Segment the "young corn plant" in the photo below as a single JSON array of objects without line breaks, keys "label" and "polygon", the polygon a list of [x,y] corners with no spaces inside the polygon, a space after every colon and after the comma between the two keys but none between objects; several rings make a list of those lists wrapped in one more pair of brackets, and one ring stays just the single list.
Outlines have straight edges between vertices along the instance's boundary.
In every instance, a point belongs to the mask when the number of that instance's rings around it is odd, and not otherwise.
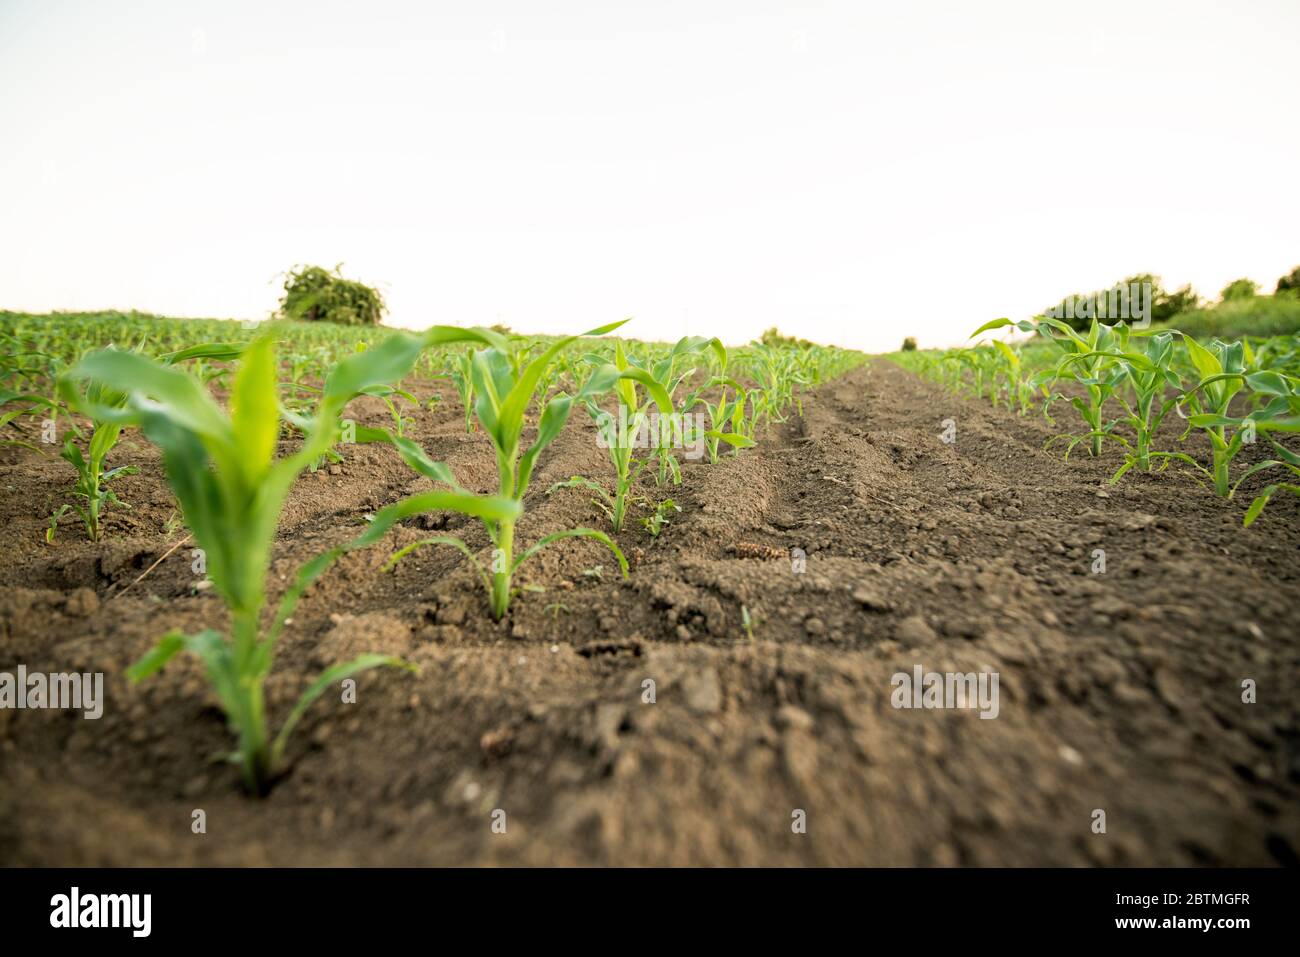
[{"label": "young corn plant", "polygon": [[681,469],[673,452],[674,448],[683,448],[697,441],[700,437],[688,423],[685,412],[678,412],[675,397],[679,388],[694,374],[696,368],[680,369],[678,364],[699,354],[710,342],[703,337],[683,337],[662,357],[651,365],[648,371],[673,406],[674,412],[665,418],[661,413],[657,428],[651,430],[651,444],[658,463],[656,482],[661,488],[670,478],[674,485],[681,485]]},{"label": "young corn plant", "polygon": [[287,362],[289,377],[287,382],[288,394],[285,405],[290,408],[301,411],[306,409],[311,395],[320,392],[307,381],[319,358],[313,353],[300,351],[291,355]]},{"label": "young corn plant", "polygon": [[[88,539],[93,542],[100,542],[102,531],[101,514],[110,505],[129,510],[129,506],[118,497],[108,483],[119,476],[138,474],[139,468],[130,464],[104,470],[104,459],[117,443],[123,426],[106,422],[95,426],[88,444],[87,453],[83,455],[74,435],[69,435],[64,443],[60,456],[74,468],[78,479],[70,492],[82,502],[65,503],[59,506],[50,517],[45,537],[48,544],[52,544],[61,518],[70,511],[74,511],[83,523]],[[101,394],[92,396],[91,401],[115,401],[95,384],[88,391]]]},{"label": "young corn plant", "polygon": [[[396,336],[381,346],[342,360],[328,375],[317,413],[299,450],[280,460],[274,458],[280,427],[276,358],[269,338],[248,345],[232,385],[228,416],[195,378],[134,353],[104,351],[86,356],[67,376],[70,381],[84,381],[106,393],[126,396],[121,406],[86,402],[87,410],[98,421],[139,428],[162,451],[167,475],[195,541],[205,552],[208,576],[229,610],[229,632],[207,629],[189,636],[173,630],[126,672],[132,683],[158,673],[178,652],[189,651],[201,660],[238,744],[230,759],[240,765],[247,790],[262,795],[283,767],[287,740],[308,706],[335,682],[376,666],[409,667],[392,656],[367,654],[325,670],[302,694],[273,739],[269,734],[263,690],[280,632],[304,590],[345,550],[372,543],[406,511],[386,509],[360,538],[304,564],[267,627],[262,626],[271,549],[282,508],[295,477],[332,443],[338,413],[356,394],[405,373],[404,336]],[[427,508],[459,505],[456,495],[432,493],[419,503]]]},{"label": "young corn plant", "polygon": [[458,393],[465,415],[465,429],[467,433],[473,432],[474,396],[474,390],[472,369],[473,361],[473,349],[466,349],[464,353],[455,357],[452,368],[449,374]]},{"label": "young corn plant", "polygon": [[63,517],[71,511],[80,519],[88,541],[99,542],[103,535],[103,518],[110,506],[130,512],[130,505],[121,499],[109,483],[118,477],[139,474],[138,466],[128,465],[104,469],[104,457],[116,443],[121,430],[107,424],[101,424],[95,427],[88,445],[87,453],[83,454],[73,434],[66,437],[59,456],[72,466],[76,475],[76,483],[67,491],[75,500],[60,504],[49,517],[45,534],[45,543],[53,545]]},{"label": "young corn plant", "polygon": [[[1079,413],[1087,428],[1082,434],[1065,433],[1048,440],[1048,446],[1062,440],[1068,440],[1066,456],[1080,443],[1087,440],[1090,456],[1100,457],[1104,440],[1116,438],[1112,433],[1119,420],[1105,421],[1104,410],[1107,403],[1128,378],[1124,361],[1147,369],[1150,364],[1143,355],[1125,349],[1127,327],[1102,326],[1094,318],[1086,335],[1081,335],[1060,320],[1040,316],[1037,321],[1013,322],[1006,318],[995,319],[978,328],[971,338],[987,330],[1013,325],[1022,331],[1038,332],[1056,344],[1063,354],[1054,367],[1031,379],[1031,387],[1038,388],[1067,378],[1083,388],[1084,395],[1067,398]],[[1045,414],[1052,401],[1067,397],[1053,393],[1044,407]]]},{"label": "young corn plant", "polygon": [[[116,421],[94,419],[92,415],[92,429],[84,454],[78,442],[82,434],[73,421],[72,431],[64,441],[60,456],[74,468],[77,480],[71,491],[78,501],[61,504],[50,517],[45,537],[48,544],[52,544],[61,518],[71,510],[81,519],[90,542],[99,542],[102,536],[102,516],[108,505],[130,510],[129,506],[118,497],[108,483],[120,476],[138,474],[139,468],[131,465],[104,469],[105,460],[117,445],[124,427]],[[126,393],[114,390],[98,382],[89,382],[80,393],[69,378],[60,377],[56,387],[67,408],[74,411],[85,408],[122,410],[127,401]],[[208,343],[160,356],[159,361],[166,365],[192,360],[228,360],[238,356],[244,346],[234,343]]]},{"label": "young corn plant", "polygon": [[[22,434],[22,418],[44,412],[56,427],[61,408],[58,403],[36,391],[56,370],[59,360],[53,355],[31,348],[19,337],[0,328],[0,409],[11,403],[17,403],[18,407],[0,413],[0,429],[12,425],[15,434]],[[40,446],[21,438],[11,439],[0,439],[0,447],[23,447],[44,455],[44,450]]]},{"label": "young corn plant", "polygon": [[[705,434],[710,463],[717,464],[720,442],[731,446],[734,454],[738,454],[739,449],[752,447],[756,444],[752,438],[744,433],[746,401],[746,390],[739,382],[727,375],[729,359],[728,352],[719,339],[713,338],[707,343],[716,365],[715,372],[702,388],[692,393],[685,402],[685,408],[689,411],[697,405],[703,406],[709,418],[710,427]],[[716,402],[710,403],[702,393],[713,388],[720,388],[720,393]],[[729,400],[728,387],[736,391]]]},{"label": "young corn plant", "polygon": [[[600,542],[612,551],[625,577],[628,572],[627,560],[614,542],[603,532],[581,526],[546,535],[516,557],[515,550],[515,525],[524,512],[523,502],[541,452],[558,437],[568,419],[574,398],[562,393],[551,398],[538,422],[536,438],[524,449],[525,414],[546,371],[559,353],[579,336],[568,336],[555,342],[531,360],[512,349],[508,338],[492,330],[433,327],[421,337],[425,344],[472,342],[486,346],[473,353],[469,369],[475,396],[474,411],[495,452],[500,486],[495,496],[476,496],[462,489],[446,464],[430,461],[416,444],[379,430],[358,429],[358,441],[387,441],[394,445],[406,463],[434,481],[451,486],[463,504],[444,506],[482,520],[492,545],[491,570],[486,569],[466,543],[455,536],[441,535],[420,540],[398,551],[389,560],[389,568],[415,549],[430,545],[446,545],[457,549],[468,558],[485,586],[493,619],[504,617],[516,592],[512,581],[522,565],[552,543],[566,538],[586,537]],[[612,366],[597,371],[577,399],[583,401],[613,386],[618,376]],[[586,336],[602,336],[621,326],[626,320],[582,333]]]},{"label": "young corn plant", "polygon": [[780,423],[788,420],[785,410],[794,402],[794,389],[798,386],[807,384],[808,378],[802,368],[801,358],[803,353],[790,348],[783,348],[756,343],[753,348],[753,359],[750,365],[752,375],[759,385],[755,399],[755,421],[761,414],[769,424],[773,421]]},{"label": "young corn plant", "polygon": [[[1152,442],[1163,419],[1178,402],[1177,393],[1181,392],[1182,381],[1173,364],[1175,351],[1172,331],[1145,337],[1144,354],[1148,364],[1144,366],[1127,359],[1121,360],[1133,397],[1131,404],[1125,395],[1116,395],[1116,400],[1125,413],[1121,420],[1133,430],[1134,437],[1131,443],[1119,436],[1114,437],[1127,449],[1125,461],[1109,481],[1114,484],[1127,472],[1134,468],[1144,472],[1152,471]],[[1168,389],[1176,390],[1173,397],[1165,398]],[[1121,337],[1129,335],[1126,330]]]},{"label": "young corn plant", "polygon": [[410,426],[414,424],[414,419],[407,415],[397,402],[403,400],[418,408],[421,403],[411,392],[386,384],[369,387],[363,390],[363,394],[379,398],[383,401],[393,422],[393,433],[398,436],[405,436]]},{"label": "young corn plant", "polygon": [[1228,344],[1216,340],[1208,349],[1189,336],[1183,335],[1187,353],[1200,378],[1193,387],[1178,396],[1180,408],[1185,403],[1191,411],[1183,439],[1196,427],[1205,432],[1211,447],[1211,469],[1207,469],[1184,452],[1162,452],[1154,454],[1168,461],[1175,459],[1190,465],[1211,480],[1216,495],[1227,498],[1231,493],[1230,464],[1248,440],[1253,441],[1255,426],[1229,416],[1229,407],[1232,399],[1245,385],[1243,349],[1240,342]]},{"label": "young corn plant", "polygon": [[[0,407],[12,402],[19,403],[18,407],[0,413],[0,429],[12,424],[16,434],[20,428],[20,420],[26,416],[34,416],[43,411],[50,416],[50,421],[56,423],[61,410],[58,403],[37,393],[6,390],[0,392]],[[0,447],[23,447],[44,455],[45,451],[37,445],[22,438],[0,439]]]},{"label": "young corn plant", "polygon": [[1232,491],[1234,495],[1243,481],[1256,473],[1273,468],[1281,468],[1295,476],[1295,481],[1285,481],[1272,484],[1261,491],[1250,504],[1242,524],[1247,527],[1258,518],[1274,494],[1283,490],[1300,496],[1300,456],[1285,446],[1271,432],[1292,433],[1300,431],[1300,377],[1289,375],[1277,370],[1259,368],[1247,342],[1245,346],[1248,368],[1256,368],[1245,377],[1254,390],[1252,397],[1252,421],[1257,421],[1256,428],[1265,431],[1267,439],[1278,458],[1262,461],[1249,468],[1234,485]]},{"label": "young corn plant", "polygon": [[669,498],[658,503],[652,516],[645,517],[640,520],[653,540],[657,541],[664,528],[670,524],[669,514],[676,512],[680,514],[681,508],[673,499]]},{"label": "young corn plant", "polygon": [[1283,467],[1295,477],[1292,481],[1277,482],[1266,487],[1254,498],[1243,519],[1243,527],[1248,527],[1258,518],[1273,496],[1281,490],[1300,496],[1300,456],[1270,437],[1270,442],[1281,458],[1258,463],[1244,473],[1233,488],[1233,494],[1246,477],[1268,468]]},{"label": "young corn plant", "polygon": [[[1189,358],[1201,379],[1195,385],[1178,396],[1180,406],[1185,403],[1191,411],[1183,438],[1194,428],[1203,429],[1211,445],[1211,469],[1207,469],[1184,452],[1152,453],[1168,459],[1176,459],[1192,466],[1211,479],[1216,495],[1229,498],[1236,489],[1230,479],[1230,465],[1245,445],[1255,442],[1259,433],[1300,431],[1300,398],[1292,378],[1275,371],[1246,372],[1244,343],[1214,340],[1207,348],[1185,333],[1183,337]],[[1266,402],[1244,416],[1233,416],[1230,411],[1231,400],[1246,386],[1268,398]],[[1273,446],[1285,454],[1282,460],[1269,460],[1252,467],[1242,479],[1269,467],[1290,466],[1291,453],[1270,437]]]},{"label": "young corn plant", "polygon": [[[596,423],[601,444],[607,451],[614,469],[614,490],[612,494],[601,484],[585,476],[574,476],[570,480],[553,484],[547,494],[561,488],[584,488],[597,494],[593,501],[608,517],[615,535],[622,531],[627,513],[630,493],[642,471],[650,462],[650,458],[636,459],[635,448],[650,444],[642,439],[649,425],[648,411],[653,404],[669,421],[673,416],[673,404],[668,392],[648,371],[630,362],[620,341],[616,346],[614,364],[602,363],[599,357],[591,357],[597,364],[581,394],[589,414]],[[596,399],[612,388],[617,400],[617,413],[613,415],[599,408]],[[638,384],[645,389],[647,396],[643,401],[637,389]]]},{"label": "young corn plant", "polygon": [[998,386],[1008,408],[1015,408],[1019,415],[1025,415],[1030,411],[1036,390],[1034,384],[1029,377],[1025,375],[1020,354],[1006,343],[999,340],[994,340],[990,343],[993,349],[992,362],[994,370],[995,391],[994,406],[998,404],[996,390]]}]

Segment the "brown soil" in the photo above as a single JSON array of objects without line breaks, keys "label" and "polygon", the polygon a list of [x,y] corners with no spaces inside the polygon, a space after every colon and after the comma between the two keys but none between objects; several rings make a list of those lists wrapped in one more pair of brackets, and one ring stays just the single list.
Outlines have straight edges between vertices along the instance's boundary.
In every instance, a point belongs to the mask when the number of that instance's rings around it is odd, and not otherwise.
[{"label": "brown soil", "polygon": [[[638,523],[620,537],[634,565],[626,583],[599,544],[572,540],[549,549],[525,574],[546,593],[523,593],[504,623],[491,622],[476,578],[451,549],[424,550],[382,574],[389,547],[346,556],[298,606],[267,689],[274,727],[303,686],[326,665],[365,650],[398,653],[421,666],[420,675],[375,671],[360,678],[356,705],[329,693],[311,709],[290,748],[292,767],[263,801],[243,796],[235,769],[211,760],[230,740],[196,662],[179,659],[158,677],[132,689],[121,672],[165,631],[223,625],[220,599],[198,589],[185,546],[124,592],[182,533],[166,530],[174,506],[151,447],[130,436],[110,462],[145,466],[118,486],[132,512],[114,512],[99,546],[66,520],[53,547],[43,543],[44,521],[72,479],[65,463],[16,449],[0,451],[0,670],[104,671],[108,702],[98,722],[55,711],[0,711],[0,863],[49,865],[472,864],[1188,865],[1296,864],[1300,845],[1300,704],[1296,700],[1300,501],[1280,497],[1250,530],[1239,527],[1245,501],[1226,503],[1173,471],[1103,486],[1118,462],[1042,452],[1047,425],[951,395],[879,360],[815,391],[801,417],[771,430],[759,448],[716,465],[688,464],[679,490],[644,489],[684,508],[656,544]],[[282,584],[300,561],[357,533],[365,514],[426,485],[386,448],[355,447],[338,470],[301,478],[284,513],[273,578]],[[580,490],[544,490],[578,472],[604,478],[609,465],[581,411],[542,461],[518,540],[602,519]],[[920,665],[928,671],[998,671],[1000,714],[892,708],[890,677]],[[418,416],[413,435],[482,492],[496,477],[485,438],[466,434],[455,401]],[[391,535],[392,548],[445,526],[484,547],[479,525],[432,515]],[[808,552],[803,575],[784,557],[796,546]],[[1257,682],[1258,704],[1242,703],[1242,680]],[[195,808],[206,811],[207,834],[190,832]],[[938,440],[947,417],[958,427],[955,444]],[[1106,550],[1106,573],[1091,573],[1096,548]],[[1093,834],[1094,809],[1106,811],[1106,834]],[[807,833],[792,833],[795,810],[806,811]],[[495,809],[506,811],[506,834],[492,832]],[[754,618],[752,641],[742,627],[742,605]],[[361,417],[380,425],[379,405]]]}]

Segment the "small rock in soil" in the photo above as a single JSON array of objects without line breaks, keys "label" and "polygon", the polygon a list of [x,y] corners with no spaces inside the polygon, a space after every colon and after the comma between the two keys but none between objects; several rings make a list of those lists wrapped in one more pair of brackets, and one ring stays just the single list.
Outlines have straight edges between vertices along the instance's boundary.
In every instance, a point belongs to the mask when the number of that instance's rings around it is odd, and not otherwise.
[{"label": "small rock in soil", "polygon": [[715,713],[720,710],[722,698],[721,689],[716,672],[710,667],[702,671],[691,673],[682,681],[682,690],[685,703],[691,710],[701,714]]},{"label": "small rock in soil", "polygon": [[792,705],[786,705],[779,709],[776,714],[775,721],[778,727],[785,729],[808,731],[814,727],[814,719],[804,710]]},{"label": "small rock in soil", "polygon": [[906,647],[913,647],[923,645],[934,641],[936,637],[935,633],[922,616],[914,615],[903,619],[898,626],[894,637]]},{"label": "small rock in soil", "polygon": [[100,600],[97,594],[91,589],[87,587],[80,587],[66,599],[65,608],[68,614],[79,617],[87,617],[95,614],[100,609]]},{"label": "small rock in soil", "polygon": [[865,586],[858,586],[852,593],[852,598],[869,611],[878,612],[889,612],[892,608],[892,604],[876,591]]}]

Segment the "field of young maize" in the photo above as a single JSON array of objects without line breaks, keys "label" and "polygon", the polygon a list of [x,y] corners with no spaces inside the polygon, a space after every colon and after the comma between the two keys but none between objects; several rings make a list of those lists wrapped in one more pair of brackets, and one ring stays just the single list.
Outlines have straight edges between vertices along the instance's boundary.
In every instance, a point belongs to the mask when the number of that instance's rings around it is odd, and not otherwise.
[{"label": "field of young maize", "polygon": [[[0,313],[0,585],[0,673],[104,674],[102,716],[46,707],[0,708],[0,864],[857,864],[880,865],[1297,864],[1300,853],[1299,502],[1300,344],[1295,338],[1219,343],[1120,328],[1075,332],[1046,320],[1034,345],[989,340],[1005,323],[982,328],[969,349],[878,357],[788,342],[733,348],[703,337],[656,345],[633,340],[635,321],[558,339],[443,326],[413,334],[309,324],[251,326],[118,315],[42,317]],[[893,678],[915,672],[997,675],[991,709],[899,707]]]}]

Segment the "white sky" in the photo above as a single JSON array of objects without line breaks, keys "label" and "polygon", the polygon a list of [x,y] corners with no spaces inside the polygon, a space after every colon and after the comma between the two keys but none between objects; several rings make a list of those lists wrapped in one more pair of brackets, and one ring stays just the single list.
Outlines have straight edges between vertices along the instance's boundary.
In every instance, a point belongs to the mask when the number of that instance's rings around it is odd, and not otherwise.
[{"label": "white sky", "polygon": [[523,332],[571,331],[633,315],[628,334],[659,339],[707,333],[742,342],[771,326],[821,341],[885,351],[913,333],[927,346],[957,342],[988,317],[1028,315],[1059,299],[1146,270],[1211,293],[1244,274],[1267,288],[1300,260],[1299,0],[815,3],[703,0],[683,2],[202,3],[0,0],[0,309],[137,308],[166,314],[262,318],[277,305],[275,274],[297,261],[332,265],[386,290],[394,325],[506,323]]}]

